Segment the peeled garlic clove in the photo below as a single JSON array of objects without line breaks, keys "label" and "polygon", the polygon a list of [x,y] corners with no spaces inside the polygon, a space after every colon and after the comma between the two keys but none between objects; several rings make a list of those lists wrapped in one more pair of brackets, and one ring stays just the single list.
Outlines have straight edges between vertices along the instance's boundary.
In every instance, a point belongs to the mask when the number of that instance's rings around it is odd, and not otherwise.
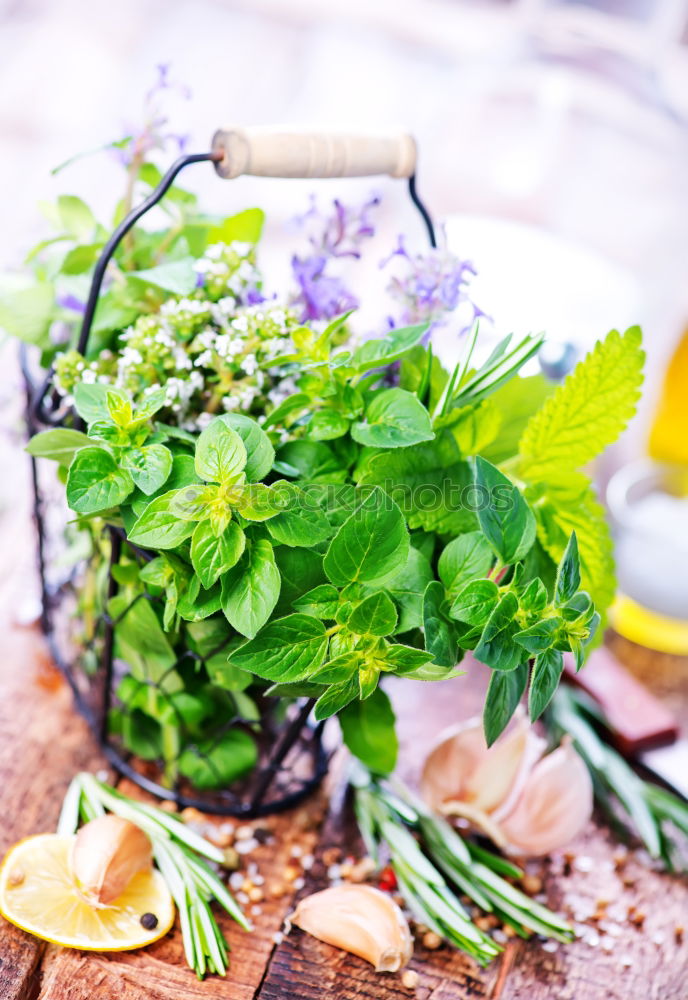
[{"label": "peeled garlic clove", "polygon": [[107,905],[119,897],[136,874],[152,867],[152,847],[148,836],[136,825],[118,816],[106,815],[93,820],[80,829],[74,841],[70,858],[71,871],[80,890],[88,901],[95,906]]},{"label": "peeled garlic clove", "polygon": [[464,802],[480,813],[490,813],[502,804],[521,785],[526,775],[545,750],[545,742],[534,733],[526,717],[521,712],[509,730],[489,749],[486,744],[481,720],[471,720],[442,733],[439,742],[426,759],[421,778],[421,793],[428,804],[436,810],[446,812],[450,803]]},{"label": "peeled garlic clove", "polygon": [[412,939],[407,922],[401,910],[389,896],[377,889],[366,885],[351,884],[332,887],[313,894],[300,901],[287,921],[317,938],[369,961],[377,971],[395,972],[407,964],[412,954]]},{"label": "peeled garlic clove", "polygon": [[531,855],[544,855],[569,843],[585,826],[591,818],[593,803],[593,787],[588,769],[569,741],[564,741],[561,746],[537,763],[530,773],[512,810],[500,819],[500,828],[508,843],[516,852]]}]

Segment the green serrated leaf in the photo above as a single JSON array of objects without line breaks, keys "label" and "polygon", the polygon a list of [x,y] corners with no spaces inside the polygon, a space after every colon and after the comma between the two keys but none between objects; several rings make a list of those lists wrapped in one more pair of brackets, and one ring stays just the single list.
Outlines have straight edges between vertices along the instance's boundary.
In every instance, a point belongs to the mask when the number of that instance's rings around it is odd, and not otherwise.
[{"label": "green serrated leaf", "polygon": [[461,590],[451,605],[449,613],[453,619],[475,626],[483,626],[487,621],[499,598],[499,589],[493,580],[480,579],[473,581]]},{"label": "green serrated leaf", "polygon": [[172,490],[151,501],[128,533],[129,540],[146,548],[159,549],[174,549],[193,533],[194,528],[193,523],[180,519],[176,511],[176,503],[179,491]]},{"label": "green serrated leaf", "polygon": [[539,718],[551,700],[557,688],[564,666],[563,653],[555,649],[546,649],[537,655],[531,676],[528,700],[529,714],[532,722]]},{"label": "green serrated leaf", "polygon": [[149,496],[157,492],[166,482],[171,472],[173,460],[172,454],[168,448],[161,444],[153,444],[137,448],[128,449],[122,456],[122,464],[129,472],[136,486],[145,494]]},{"label": "green serrated leaf", "polygon": [[398,618],[396,609],[392,600],[385,591],[380,591],[369,596],[356,606],[347,622],[347,626],[353,633],[383,636],[391,634],[396,627]]},{"label": "green serrated leaf", "polygon": [[513,593],[506,592],[492,612],[474,652],[475,658],[498,671],[514,671],[527,657],[522,648],[514,640],[514,636],[519,630],[515,617],[519,607],[517,599]]},{"label": "green serrated leaf", "polygon": [[244,472],[249,482],[258,482],[264,479],[272,468],[275,456],[274,449],[267,434],[252,418],[240,413],[228,413],[216,418],[237,433],[242,440],[246,451],[247,458]]},{"label": "green serrated leaf", "polygon": [[324,624],[314,617],[297,613],[270,622],[251,640],[241,646],[230,655],[229,663],[265,679],[286,683],[310,679],[325,658],[328,642]]},{"label": "green serrated leaf", "polygon": [[426,649],[436,664],[445,667],[454,667],[459,659],[458,646],[452,624],[444,612],[444,587],[437,581],[431,581],[426,587],[423,603],[423,625]]},{"label": "green serrated leaf", "polygon": [[487,745],[491,746],[503,732],[513,715],[525,690],[528,677],[528,664],[524,663],[514,670],[507,672],[497,671],[492,674],[487,690],[483,712],[483,726]]},{"label": "green serrated leaf", "polygon": [[365,420],[354,424],[351,431],[352,437],[362,445],[381,448],[396,448],[412,446],[433,439],[434,435],[429,414],[421,402],[411,393],[399,388],[390,388],[375,393],[365,412]]},{"label": "green serrated leaf", "polygon": [[240,633],[251,638],[263,627],[276,605],[280,592],[280,573],[277,567],[272,546],[267,540],[259,539],[249,546],[238,563],[222,577],[222,608],[230,624]]},{"label": "green serrated leaf", "polygon": [[32,437],[25,450],[34,457],[46,458],[56,461],[63,467],[69,467],[77,451],[92,444],[91,440],[85,433],[68,428],[57,428],[40,432]]},{"label": "green serrated leaf", "polygon": [[198,476],[208,482],[221,483],[234,482],[241,474],[247,465],[247,453],[244,443],[239,434],[230,427],[220,418],[216,418],[203,430],[196,443],[195,466]]},{"label": "green serrated leaf", "polygon": [[236,522],[231,522],[219,537],[215,535],[209,522],[203,520],[194,528],[191,545],[191,561],[203,587],[207,589],[211,588],[221,575],[234,567],[241,557],[245,549],[246,539],[243,531]]},{"label": "green serrated leaf", "polygon": [[489,571],[494,560],[493,550],[482,532],[468,532],[452,540],[441,553],[438,564],[438,572],[441,579],[450,595],[456,595],[466,584],[475,579],[485,577]]},{"label": "green serrated leaf", "polygon": [[546,482],[552,473],[583,466],[617,438],[635,412],[643,377],[642,373],[645,356],[641,348],[642,336],[640,328],[635,325],[622,334],[613,329],[577,366],[574,371],[546,401],[541,410],[529,421],[519,445],[523,472],[529,480]]}]

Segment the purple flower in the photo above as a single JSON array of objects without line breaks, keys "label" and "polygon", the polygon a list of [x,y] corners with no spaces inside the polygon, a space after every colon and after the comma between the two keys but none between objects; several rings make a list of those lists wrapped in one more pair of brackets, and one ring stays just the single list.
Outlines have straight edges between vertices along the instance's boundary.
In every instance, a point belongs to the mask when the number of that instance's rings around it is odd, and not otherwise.
[{"label": "purple flower", "polygon": [[313,195],[308,211],[296,220],[305,231],[312,251],[304,256],[295,255],[292,259],[292,271],[299,289],[291,304],[301,309],[301,322],[330,319],[358,306],[358,300],[348,289],[340,276],[327,273],[334,261],[343,258],[360,259],[361,247],[366,239],[373,236],[375,231],[369,215],[380,202],[379,197],[373,196],[359,206],[347,206],[337,199],[333,201],[330,214],[321,214]]},{"label": "purple flower", "polygon": [[81,314],[85,313],[85,304],[75,296],[72,294],[64,294],[57,297],[56,304],[62,308]]},{"label": "purple flower", "polygon": [[431,323],[431,329],[445,324],[449,321],[450,315],[466,303],[472,314],[469,323],[464,323],[459,332],[463,333],[472,326],[476,319],[486,314],[472,302],[467,290],[471,280],[477,273],[473,264],[467,260],[461,260],[445,246],[431,249],[422,254],[410,254],[404,245],[403,238],[399,237],[397,248],[379,265],[384,268],[395,258],[402,258],[407,264],[404,275],[392,277],[388,286],[389,293],[402,306],[399,321],[403,324]]},{"label": "purple flower", "polygon": [[146,94],[144,104],[144,125],[131,129],[126,139],[116,145],[114,151],[117,158],[124,166],[129,166],[135,159],[144,160],[149,152],[155,149],[163,149],[169,141],[176,146],[179,153],[183,152],[189,139],[189,135],[166,131],[169,119],[163,110],[163,103],[168,94],[175,94],[185,100],[191,99],[191,91],[187,86],[171,79],[169,64],[160,64],[156,67],[158,75],[156,81]]},{"label": "purple flower", "polygon": [[291,262],[293,274],[299,287],[299,291],[292,301],[293,306],[301,306],[300,323],[321,319],[330,319],[358,306],[358,302],[345,286],[339,277],[326,275],[327,256],[315,255],[303,258],[294,255]]}]

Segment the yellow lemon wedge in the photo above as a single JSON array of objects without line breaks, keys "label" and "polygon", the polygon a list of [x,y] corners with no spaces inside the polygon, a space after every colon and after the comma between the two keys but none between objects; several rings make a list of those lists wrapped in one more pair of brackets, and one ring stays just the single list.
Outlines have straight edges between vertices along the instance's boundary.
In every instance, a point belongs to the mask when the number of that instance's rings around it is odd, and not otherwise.
[{"label": "yellow lemon wedge", "polygon": [[120,951],[136,949],[149,945],[166,934],[174,923],[175,909],[169,889],[161,874],[155,869],[139,872],[119,897],[107,906],[93,907],[80,894],[71,873],[69,861],[74,837],[43,833],[26,839],[11,847],[0,870],[0,912],[5,919],[33,935],[64,947],[98,951]]}]

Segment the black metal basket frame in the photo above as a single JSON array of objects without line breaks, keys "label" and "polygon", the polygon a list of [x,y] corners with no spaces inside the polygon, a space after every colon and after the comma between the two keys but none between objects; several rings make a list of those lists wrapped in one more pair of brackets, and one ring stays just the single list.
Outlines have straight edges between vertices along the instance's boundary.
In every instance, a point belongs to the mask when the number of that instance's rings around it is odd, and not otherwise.
[{"label": "black metal basket frame", "polygon": [[[284,721],[266,758],[252,773],[248,794],[238,795],[231,788],[205,796],[189,794],[176,779],[172,787],[166,787],[134,767],[135,755],[120,748],[113,740],[110,728],[114,675],[115,626],[139,599],[146,599],[140,594],[117,619],[105,611],[102,616],[103,632],[99,682],[102,686],[102,698],[96,709],[88,699],[75,677],[75,666],[67,660],[58,640],[55,619],[69,580],[57,587],[49,585],[46,563],[46,530],[43,493],[36,458],[30,455],[41,604],[40,623],[56,665],[69,684],[79,711],[88,723],[108,761],[115,770],[155,796],[209,813],[250,818],[287,810],[298,804],[318,787],[327,772],[329,757],[322,740],[324,722],[312,727],[309,722],[314,699],[302,699],[296,703],[292,717]],[[140,219],[162,199],[180,172],[192,164],[203,162],[218,163],[223,153],[213,152],[183,155],[174,162],[148,197],[121,221],[104,246],[95,266],[76,349],[85,354],[107,267],[123,237]],[[38,385],[31,371],[26,350],[22,347],[21,360],[26,389],[26,418],[29,437],[46,427],[81,426],[78,416],[63,403],[53,384],[52,367]],[[152,553],[132,545],[121,528],[109,525],[110,549],[106,602],[117,595],[118,585],[111,569],[119,562],[123,544],[141,561],[153,559]],[[309,777],[292,777],[290,787],[280,792],[278,778],[290,756],[296,753],[310,757],[312,773]],[[433,223],[417,192],[415,174],[408,179],[409,196],[423,219],[431,247],[437,246]],[[174,670],[186,658],[203,659],[191,650],[185,650],[169,670]],[[229,719],[227,726],[237,721]]]}]

